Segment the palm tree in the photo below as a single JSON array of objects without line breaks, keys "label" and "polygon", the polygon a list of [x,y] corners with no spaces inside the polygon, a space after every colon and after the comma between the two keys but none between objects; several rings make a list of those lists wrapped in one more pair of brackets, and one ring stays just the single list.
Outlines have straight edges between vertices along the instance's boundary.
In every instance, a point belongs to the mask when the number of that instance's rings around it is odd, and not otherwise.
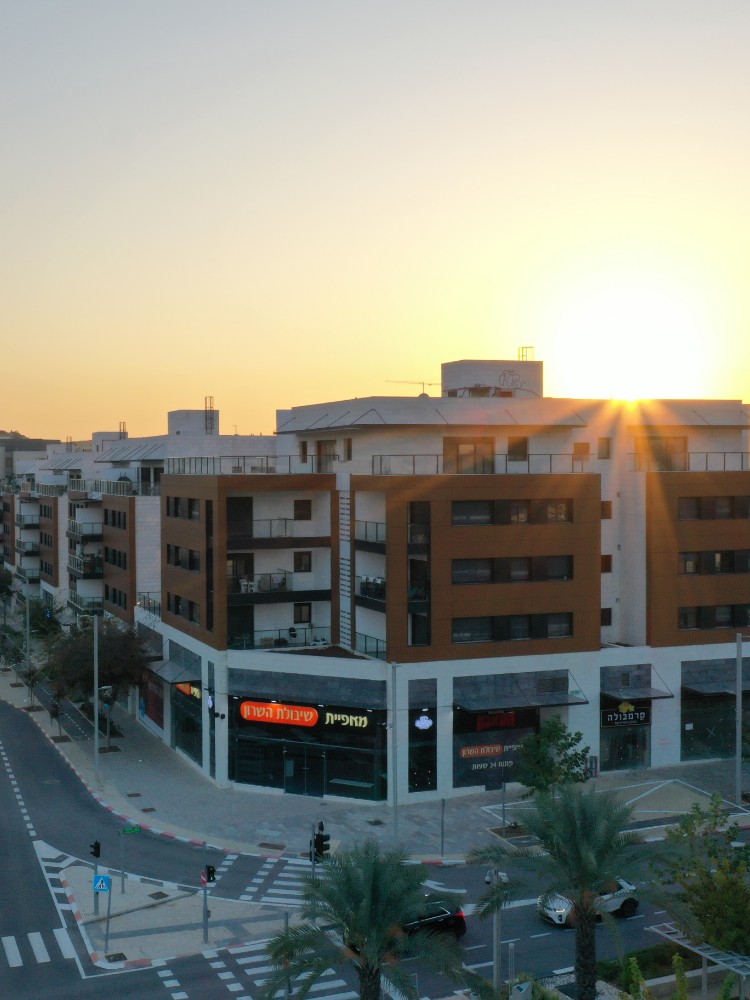
[{"label": "palm tree", "polygon": [[[542,898],[546,901],[557,895],[567,898],[573,905],[572,921],[575,929],[575,976],[579,1000],[594,1000],[596,977],[596,948],[597,896],[602,886],[616,877],[633,852],[638,837],[623,830],[632,815],[631,807],[622,803],[611,793],[588,790],[577,783],[558,787],[555,797],[547,793],[539,796],[524,821],[526,828],[540,843],[542,850],[530,848],[513,851],[512,859],[528,871],[538,875],[545,890]],[[471,851],[466,861],[497,866],[508,856],[507,850],[498,844]],[[487,915],[501,907],[507,898],[507,888],[501,884],[489,891],[480,902],[480,914]]]},{"label": "palm tree", "polygon": [[305,876],[300,922],[276,936],[267,947],[274,969],[262,993],[269,1000],[290,981],[297,980],[300,1000],[304,1000],[315,983],[329,968],[346,963],[355,967],[359,978],[361,1000],[379,1000],[382,980],[408,1000],[418,1000],[412,972],[401,965],[406,956],[427,960],[431,967],[484,999],[493,995],[488,980],[462,967],[462,946],[451,936],[420,931],[406,934],[405,925],[421,916],[439,901],[452,906],[452,900],[425,893],[423,883],[429,872],[423,865],[411,864],[402,848],[384,852],[371,840],[325,859],[311,875]]}]

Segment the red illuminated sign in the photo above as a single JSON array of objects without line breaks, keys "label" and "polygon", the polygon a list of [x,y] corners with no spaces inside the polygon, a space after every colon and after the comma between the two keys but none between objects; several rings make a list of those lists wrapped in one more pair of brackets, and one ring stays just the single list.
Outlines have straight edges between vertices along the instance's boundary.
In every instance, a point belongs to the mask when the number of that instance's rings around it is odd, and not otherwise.
[{"label": "red illuminated sign", "polygon": [[261,703],[250,701],[243,701],[240,706],[240,713],[242,718],[247,721],[267,722],[311,727],[317,724],[319,717],[317,709],[307,706],[286,705],[279,703]]}]

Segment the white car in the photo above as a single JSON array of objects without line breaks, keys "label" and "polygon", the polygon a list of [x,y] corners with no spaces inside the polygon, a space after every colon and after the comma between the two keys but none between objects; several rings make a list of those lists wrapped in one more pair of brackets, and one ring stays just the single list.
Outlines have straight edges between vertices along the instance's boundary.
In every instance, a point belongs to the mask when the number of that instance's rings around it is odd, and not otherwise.
[{"label": "white car", "polygon": [[[623,878],[617,878],[603,887],[595,902],[598,912],[616,914],[625,918],[631,917],[636,913],[639,903],[636,887]],[[556,895],[546,898],[540,896],[537,902],[538,911],[542,917],[557,925],[571,927],[574,922],[572,902],[564,896]]]}]

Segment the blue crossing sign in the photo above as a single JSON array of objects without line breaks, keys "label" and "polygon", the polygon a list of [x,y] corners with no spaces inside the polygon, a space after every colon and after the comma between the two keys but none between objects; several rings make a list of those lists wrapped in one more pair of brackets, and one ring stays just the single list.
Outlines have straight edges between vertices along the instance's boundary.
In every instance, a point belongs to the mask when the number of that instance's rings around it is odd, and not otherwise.
[{"label": "blue crossing sign", "polygon": [[98,892],[105,893],[110,892],[111,884],[111,877],[103,875],[95,875],[93,879],[93,890],[96,894]]}]

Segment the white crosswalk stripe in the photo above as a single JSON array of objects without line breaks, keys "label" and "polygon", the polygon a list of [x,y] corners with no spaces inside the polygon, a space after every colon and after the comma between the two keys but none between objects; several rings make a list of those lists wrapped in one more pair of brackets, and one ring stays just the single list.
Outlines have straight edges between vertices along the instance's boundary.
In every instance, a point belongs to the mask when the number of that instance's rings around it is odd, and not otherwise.
[{"label": "white crosswalk stripe", "polygon": [[[35,963],[44,964],[52,962],[56,957],[61,956],[65,959],[76,958],[76,952],[68,932],[65,928],[53,928],[51,939],[40,932],[30,932],[25,935],[7,936],[0,938],[5,959],[9,967],[14,968]],[[0,968],[3,960],[0,956]]]},{"label": "white crosswalk stripe", "polygon": [[[242,970],[258,986],[263,986],[269,973],[273,970],[273,966],[268,964],[268,957],[264,948],[251,946],[246,949],[233,951],[237,964],[241,966]],[[350,989],[345,980],[341,979],[335,970],[330,969],[315,983],[309,989],[309,994],[317,1000],[356,1000],[358,994]],[[293,997],[299,993],[301,986],[293,984],[289,995]],[[280,999],[286,993],[282,989],[277,995]]]}]

